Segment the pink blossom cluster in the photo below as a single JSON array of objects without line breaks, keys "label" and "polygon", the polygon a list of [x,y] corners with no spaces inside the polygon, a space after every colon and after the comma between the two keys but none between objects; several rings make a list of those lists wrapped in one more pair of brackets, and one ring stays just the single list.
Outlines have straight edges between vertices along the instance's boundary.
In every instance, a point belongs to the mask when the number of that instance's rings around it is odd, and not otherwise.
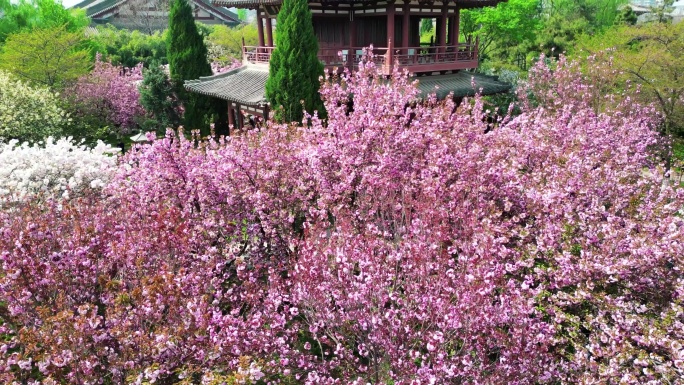
[{"label": "pink blossom cluster", "polygon": [[242,64],[243,63],[235,59],[234,59],[229,63],[224,64],[218,61],[214,61],[210,63],[213,75],[224,73],[237,68],[241,66]]},{"label": "pink blossom cluster", "polygon": [[90,73],[80,78],[76,84],[69,92],[74,98],[80,113],[99,117],[104,121],[109,123],[120,133],[127,133],[136,126],[136,119],[144,115],[145,111],[140,104],[138,86],[142,79],[142,63],[135,67],[129,68],[115,66],[108,62],[103,62],[99,53],[96,57],[95,67]]},{"label": "pink blossom cluster", "polygon": [[91,383],[139,381],[171,383],[242,376],[261,383],[346,384],[546,384],[609,383],[640,384],[678,383],[684,375],[684,219],[684,190],[672,187],[649,149],[658,143],[653,109],[628,101],[596,111],[590,99],[576,96],[591,87],[574,64],[560,60],[552,70],[542,63],[536,66],[523,93],[522,114],[494,119],[478,97],[459,105],[430,98],[418,104],[415,83],[397,72],[391,84],[378,77],[372,64],[320,89],[330,118],[325,123],[313,116],[309,127],[278,126],[216,141],[195,141],[171,134],[124,155],[116,177],[103,194],[74,199],[59,207],[27,204],[18,212],[0,214],[0,295],[4,298],[0,371],[1,382]]}]

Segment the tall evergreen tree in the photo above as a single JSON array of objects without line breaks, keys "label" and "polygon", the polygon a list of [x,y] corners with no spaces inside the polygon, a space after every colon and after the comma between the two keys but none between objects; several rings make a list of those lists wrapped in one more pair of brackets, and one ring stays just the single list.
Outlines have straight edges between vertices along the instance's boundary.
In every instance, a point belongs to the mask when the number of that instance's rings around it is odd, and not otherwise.
[{"label": "tall evergreen tree", "polygon": [[286,122],[301,121],[303,117],[303,109],[311,113],[317,110],[320,116],[325,114],[324,108],[318,92],[320,85],[319,77],[323,75],[323,65],[317,56],[319,46],[313,29],[312,16],[308,6],[307,0],[284,0],[278,16],[278,32],[276,36],[276,47],[270,60],[270,69],[269,76],[266,86],[266,96],[275,112],[276,121]]},{"label": "tall evergreen tree", "polygon": [[167,56],[169,64],[171,81],[176,89],[176,93],[183,104],[185,109],[183,121],[186,128],[191,129],[200,129],[201,135],[207,135],[210,131],[205,117],[212,114],[212,107],[215,103],[208,97],[188,92],[184,89],[183,84],[185,80],[197,79],[202,76],[212,75],[212,71],[207,59],[207,49],[194,21],[192,9],[186,0],[173,0],[169,13],[169,26],[167,36]]}]

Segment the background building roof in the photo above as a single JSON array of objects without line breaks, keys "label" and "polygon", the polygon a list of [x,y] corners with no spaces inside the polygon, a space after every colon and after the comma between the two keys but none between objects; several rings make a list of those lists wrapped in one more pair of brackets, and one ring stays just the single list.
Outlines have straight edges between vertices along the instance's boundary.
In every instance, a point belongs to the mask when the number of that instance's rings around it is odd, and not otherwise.
[{"label": "background building roof", "polygon": [[[130,0],[84,0],[72,6],[71,8],[80,8],[85,10],[87,15],[92,19],[94,23],[100,24],[113,16],[118,14],[118,9],[125,5]],[[224,24],[235,25],[241,22],[236,14],[225,7],[213,5],[210,0],[189,0],[190,5],[202,9]]]}]

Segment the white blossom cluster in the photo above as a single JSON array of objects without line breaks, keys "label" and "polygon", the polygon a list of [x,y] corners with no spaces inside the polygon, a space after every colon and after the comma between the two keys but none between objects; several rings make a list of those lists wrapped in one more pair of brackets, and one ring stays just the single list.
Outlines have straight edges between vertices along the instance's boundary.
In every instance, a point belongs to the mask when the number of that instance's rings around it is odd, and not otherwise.
[{"label": "white blossom cluster", "polygon": [[7,139],[18,138],[33,140],[38,140],[51,135],[55,135],[61,132],[62,128],[70,122],[67,112],[59,107],[59,95],[46,88],[34,87],[12,77],[9,73],[0,71],[0,136]]},{"label": "white blossom cluster", "polygon": [[45,141],[34,144],[25,143],[19,144],[18,140],[12,140],[8,143],[0,143],[0,203],[11,203],[24,202],[40,195],[67,199],[71,196],[77,195],[88,189],[100,189],[107,183],[114,174],[118,159],[115,155],[119,150],[101,142],[91,149],[86,146],[73,143],[70,137],[56,140],[49,136]]}]

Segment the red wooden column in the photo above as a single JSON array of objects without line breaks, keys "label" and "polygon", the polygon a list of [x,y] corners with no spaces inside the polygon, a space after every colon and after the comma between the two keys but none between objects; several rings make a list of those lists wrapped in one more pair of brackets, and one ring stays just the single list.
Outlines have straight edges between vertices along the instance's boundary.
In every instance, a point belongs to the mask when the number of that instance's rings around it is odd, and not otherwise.
[{"label": "red wooden column", "polygon": [[394,23],[395,21],[395,5],[393,1],[390,1],[387,6],[387,37],[388,41],[387,44],[388,48],[387,55],[387,61],[388,71],[391,73],[394,62],[392,42],[394,41],[395,27]]},{"label": "red wooden column", "polygon": [[236,104],[236,108],[235,108],[237,120],[237,126],[235,126],[239,129],[243,129],[244,125],[244,117],[241,110],[241,105],[237,103]]},{"label": "red wooden column", "polygon": [[458,51],[458,47],[460,30],[460,7],[457,7],[455,11],[455,15],[452,20],[453,20],[453,23],[451,23],[451,29],[450,33],[452,37],[451,42],[456,52]]},{"label": "red wooden column", "polygon": [[232,102],[228,102],[228,122],[229,126],[231,129],[235,129],[236,128],[235,123],[235,111],[233,107],[233,103]]},{"label": "red wooden column", "polygon": [[347,60],[347,64],[350,70],[352,71],[356,56],[356,49],[355,51],[356,43],[356,25],[354,17],[354,10],[353,8],[349,10],[350,20],[349,29],[350,27],[349,34],[349,44]]},{"label": "red wooden column", "polygon": [[[440,18],[440,23],[438,23],[439,29],[437,39],[438,37],[438,47],[442,47],[447,45],[447,31],[448,9],[447,3],[448,2],[444,1]],[[444,48],[439,48],[437,52],[444,52]]]},{"label": "red wooden column", "polygon": [[264,39],[264,35],[263,20],[261,16],[261,12],[260,9],[257,9],[257,26],[258,30],[259,46],[261,47],[265,46]]},{"label": "red wooden column", "polygon": [[403,8],[402,13],[403,11],[402,26],[402,44],[405,48],[404,53],[408,55],[409,51],[408,52],[408,47],[410,47],[409,36],[410,23],[409,22],[410,0],[404,0]]},{"label": "red wooden column", "polygon": [[268,105],[264,105],[263,110],[263,121],[262,123],[263,127],[266,127],[266,124],[269,119],[269,113],[270,113]]},{"label": "red wooden column", "polygon": [[265,20],[266,22],[266,30],[267,44],[270,48],[274,46],[273,37],[272,23],[272,19],[267,17]]}]

